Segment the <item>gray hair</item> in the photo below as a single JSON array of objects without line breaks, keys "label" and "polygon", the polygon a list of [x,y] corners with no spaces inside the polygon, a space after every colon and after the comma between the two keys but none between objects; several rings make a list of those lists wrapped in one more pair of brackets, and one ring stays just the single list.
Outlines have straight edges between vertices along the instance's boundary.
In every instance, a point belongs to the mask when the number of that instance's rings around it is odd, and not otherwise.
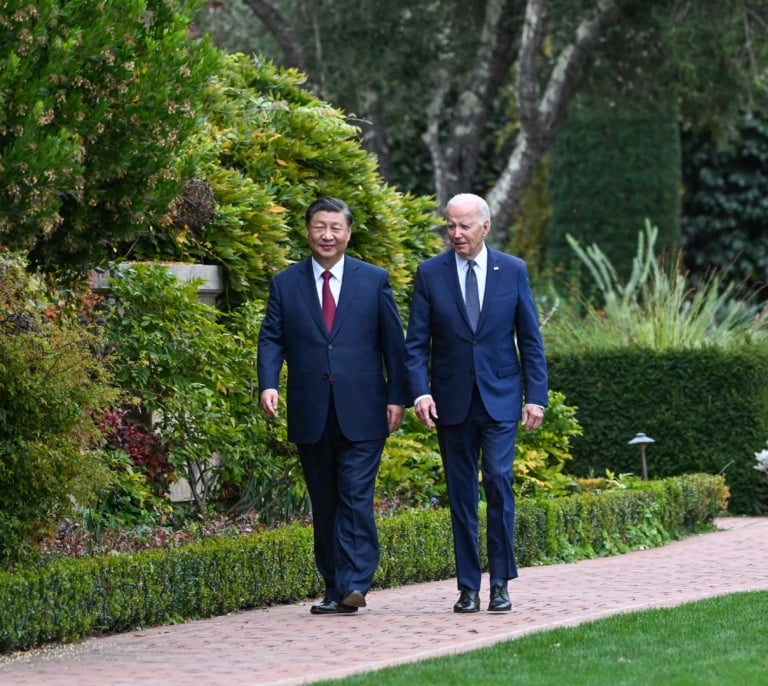
[{"label": "gray hair", "polygon": [[475,205],[478,215],[482,221],[488,220],[490,221],[491,216],[489,207],[486,201],[480,196],[470,193],[460,193],[450,198],[446,205],[446,209],[447,209],[454,204],[463,203],[471,203]]}]

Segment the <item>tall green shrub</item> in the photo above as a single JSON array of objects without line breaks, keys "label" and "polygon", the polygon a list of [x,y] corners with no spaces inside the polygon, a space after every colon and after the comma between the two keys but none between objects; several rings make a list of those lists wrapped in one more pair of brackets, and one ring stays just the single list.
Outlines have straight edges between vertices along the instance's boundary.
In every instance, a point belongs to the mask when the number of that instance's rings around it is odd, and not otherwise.
[{"label": "tall green shrub", "polygon": [[107,472],[100,458],[101,438],[91,418],[115,399],[116,393],[100,360],[95,353],[95,340],[76,322],[59,309],[40,279],[27,274],[25,260],[3,253],[0,257],[0,564],[9,564],[23,557],[38,537],[49,533],[60,519],[73,510],[73,499],[84,504],[89,503],[107,481]]},{"label": "tall green shrub", "polygon": [[735,139],[723,148],[710,136],[697,132],[687,132],[684,138],[683,178],[685,189],[683,197],[683,242],[686,266],[697,283],[706,279],[713,268],[720,269],[728,280],[763,291],[759,296],[764,302],[768,297],[768,232],[765,227],[768,223],[768,136],[768,116],[759,110],[746,114],[740,121]]},{"label": "tall green shrub", "polygon": [[189,41],[186,27],[197,3],[171,0],[0,0],[0,245],[17,250],[29,250],[33,261],[51,271],[69,265],[81,268],[116,257],[109,247],[118,240],[130,240],[168,212],[168,206],[193,168],[194,157],[180,158],[191,133],[196,130],[204,87],[218,67],[220,54],[205,41]]},{"label": "tall green shrub", "polygon": [[[198,512],[205,514],[208,506],[231,491],[238,494],[269,485],[276,492],[277,484],[272,482],[285,474],[288,467],[273,454],[279,452],[290,454],[291,450],[281,442],[279,429],[268,428],[264,415],[258,410],[257,387],[255,372],[256,339],[261,314],[253,303],[227,315],[197,300],[197,282],[182,283],[162,265],[137,265],[116,271],[112,281],[113,299],[107,302],[105,333],[112,350],[109,361],[115,379],[128,395],[138,399],[161,436],[177,474],[189,482]],[[262,500],[269,500],[269,487]]]},{"label": "tall green shrub", "polygon": [[552,218],[547,230],[548,258],[553,267],[569,269],[575,263],[566,239],[568,233],[584,244],[598,243],[622,278],[628,278],[638,234],[646,220],[661,228],[659,246],[665,250],[676,249],[680,241],[680,223],[681,147],[676,107],[667,100],[654,110],[636,105],[605,107],[604,103],[573,110],[553,146],[550,171]]}]

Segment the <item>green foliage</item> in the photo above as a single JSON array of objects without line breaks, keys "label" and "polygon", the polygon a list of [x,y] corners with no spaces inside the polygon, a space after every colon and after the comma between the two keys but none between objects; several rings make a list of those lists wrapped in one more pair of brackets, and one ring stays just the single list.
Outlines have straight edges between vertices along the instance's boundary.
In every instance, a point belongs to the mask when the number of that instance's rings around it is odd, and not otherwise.
[{"label": "green foliage", "polygon": [[[377,483],[377,496],[384,505],[393,500],[402,506],[430,507],[447,505],[447,494],[436,433],[420,423],[413,412],[407,412],[401,427],[389,438],[385,446]],[[576,418],[576,408],[566,404],[564,394],[550,390],[544,424],[535,432],[518,431],[514,468],[515,488],[518,495],[529,496],[537,494],[561,495],[572,490],[572,479],[563,474],[563,468],[570,458],[570,437],[581,435],[581,428]]]},{"label": "green foliage", "polygon": [[564,474],[563,470],[572,458],[570,444],[571,438],[583,434],[582,429],[576,417],[577,408],[566,404],[566,399],[563,393],[550,390],[545,417],[541,427],[535,431],[529,432],[522,430],[518,432],[514,470],[517,493],[523,496],[544,495],[563,495],[573,489],[572,478]]},{"label": "green foliage", "polygon": [[263,414],[257,411],[255,367],[256,339],[260,319],[255,303],[246,304],[228,316],[226,327],[221,320],[225,317],[219,310],[197,301],[197,282],[182,283],[164,266],[139,264],[117,270],[111,282],[115,300],[109,304],[105,332],[113,348],[109,362],[116,380],[126,392],[139,400],[147,414],[153,417],[177,473],[189,482],[198,509],[202,513],[213,499],[222,495],[222,486],[237,490],[251,478],[264,485],[284,472],[285,466],[271,452],[283,442],[267,426]]},{"label": "green foliage", "polygon": [[552,218],[547,230],[547,256],[553,267],[570,269],[572,255],[566,240],[567,235],[573,235],[581,244],[597,243],[612,262],[617,272],[626,278],[631,268],[636,233],[645,219],[662,228],[660,243],[665,250],[676,247],[680,240],[680,181],[681,147],[676,109],[672,105],[641,113],[606,107],[603,102],[576,111],[564,126],[552,148],[550,174]]},{"label": "green foliage", "polygon": [[[752,289],[764,287],[768,278],[768,234],[765,230],[768,219],[768,119],[761,110],[746,114],[741,120],[737,136],[725,147],[720,146],[713,136],[689,131],[683,138],[685,152],[683,170],[685,193],[683,197],[683,242],[686,266],[694,283],[704,281],[712,269],[717,269],[734,282]],[[764,292],[758,295],[764,301],[768,294]]]},{"label": "green foliage", "polygon": [[[750,447],[768,431],[768,361],[765,344],[768,333],[768,319],[757,314],[749,299],[739,301],[734,284],[725,285],[716,274],[699,288],[691,288],[675,262],[670,268],[654,257],[656,231],[649,224],[640,236],[630,278],[624,283],[599,247],[582,248],[574,239],[570,243],[592,277],[599,296],[597,304],[579,292],[582,310],[557,309],[543,328],[552,385],[563,391],[579,408],[579,421],[584,430],[583,439],[574,439],[571,471],[582,476],[610,470],[637,472],[636,456],[619,448],[640,429],[658,441],[653,447],[652,475],[670,475],[694,471],[718,473],[726,469],[733,492],[732,508],[735,512],[753,514],[764,509],[765,495],[747,465]],[[726,427],[714,432],[711,427]]]},{"label": "green foliage", "polygon": [[100,434],[91,417],[113,401],[117,394],[95,350],[97,341],[53,303],[43,282],[27,273],[25,259],[4,253],[0,258],[0,565],[19,560],[37,538],[47,533],[59,519],[72,511],[71,496],[81,503],[89,503],[107,479],[107,473],[99,458]]},{"label": "green foliage", "polygon": [[447,505],[447,489],[443,472],[436,432],[428,429],[419,421],[414,412],[408,410],[399,429],[389,437],[385,445],[377,478],[376,496],[379,502],[386,505],[393,502],[397,503],[397,509],[404,507],[427,507]]},{"label": "green foliage", "polygon": [[202,160],[198,174],[212,185],[218,206],[214,221],[199,229],[171,233],[161,226],[133,247],[139,258],[183,259],[222,264],[226,269],[232,301],[244,299],[266,300],[269,279],[279,270],[307,255],[303,218],[306,207],[319,195],[333,195],[345,199],[355,215],[349,253],[388,269],[397,298],[403,305],[419,261],[438,252],[442,244],[433,231],[432,201],[399,193],[379,179],[375,159],[360,147],[357,129],[347,123],[342,113],[301,88],[303,77],[296,71],[279,69],[265,61],[237,55],[229,57],[225,68],[208,90],[206,105],[207,122],[193,143]]},{"label": "green foliage", "polygon": [[73,265],[82,268],[114,257],[109,248],[117,239],[131,239],[150,222],[163,217],[190,171],[191,156],[185,170],[179,155],[198,123],[200,94],[218,65],[219,55],[206,41],[192,42],[187,37],[188,16],[180,10],[182,5],[193,11],[195,3],[179,3],[168,0],[43,1],[32,3],[22,0],[0,1],[0,165],[0,243],[8,248],[29,250],[33,261],[51,271]]},{"label": "green foliage", "polygon": [[721,275],[713,274],[697,288],[692,287],[680,267],[680,259],[667,261],[655,258],[656,228],[646,223],[645,233],[638,233],[637,249],[628,281],[624,281],[600,247],[596,244],[583,248],[579,241],[568,235],[568,242],[591,276],[599,296],[596,303],[578,289],[574,294],[581,304],[581,309],[562,308],[547,322],[544,331],[549,353],[568,354],[582,350],[616,349],[635,345],[656,350],[692,349],[709,346],[728,348],[759,344],[768,337],[768,319],[757,314],[750,300],[739,300],[739,292],[734,283],[725,284]]},{"label": "green foliage", "polygon": [[730,510],[737,514],[759,514],[763,510],[768,489],[753,466],[754,446],[759,445],[768,433],[768,350],[763,346],[745,346],[724,350],[713,346],[692,350],[660,351],[638,347],[630,347],[549,355],[548,362],[551,383],[564,390],[571,402],[578,407],[578,419],[585,433],[573,439],[569,473],[581,476],[603,474],[607,470],[617,473],[642,473],[639,449],[627,443],[640,430],[655,440],[646,450],[649,476],[653,478],[696,472],[726,475],[731,493]]},{"label": "green foliage", "polygon": [[153,493],[148,483],[147,477],[132,460],[126,452],[119,450],[104,450],[101,455],[103,464],[110,470],[110,477],[106,484],[98,491],[93,506],[79,509],[77,514],[83,521],[84,526],[98,539],[101,529],[121,529],[153,524],[160,512],[171,509],[166,499]]}]

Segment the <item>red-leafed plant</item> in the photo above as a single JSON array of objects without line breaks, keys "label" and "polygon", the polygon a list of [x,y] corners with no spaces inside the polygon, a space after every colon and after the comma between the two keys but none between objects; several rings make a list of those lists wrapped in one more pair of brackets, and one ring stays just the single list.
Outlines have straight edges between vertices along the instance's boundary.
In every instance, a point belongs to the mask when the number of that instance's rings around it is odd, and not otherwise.
[{"label": "red-leafed plant", "polygon": [[133,418],[127,408],[118,408],[105,411],[96,421],[106,440],[106,449],[121,450],[128,454],[133,462],[146,477],[148,486],[154,495],[161,496],[167,494],[170,483],[175,480],[175,473],[168,457],[168,451],[160,436],[155,432],[146,428],[140,422]]}]

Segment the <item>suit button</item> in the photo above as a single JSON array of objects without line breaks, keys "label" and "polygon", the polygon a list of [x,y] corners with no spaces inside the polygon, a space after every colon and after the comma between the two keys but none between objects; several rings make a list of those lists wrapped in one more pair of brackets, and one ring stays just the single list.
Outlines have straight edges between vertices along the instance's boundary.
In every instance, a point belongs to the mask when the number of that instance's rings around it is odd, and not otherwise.
[{"label": "suit button", "polygon": [[330,375],[327,373],[323,373],[322,377],[324,381],[325,380],[329,380],[328,379]]},{"label": "suit button", "polygon": [[328,350],[333,350],[333,344],[329,344],[327,347]]}]

